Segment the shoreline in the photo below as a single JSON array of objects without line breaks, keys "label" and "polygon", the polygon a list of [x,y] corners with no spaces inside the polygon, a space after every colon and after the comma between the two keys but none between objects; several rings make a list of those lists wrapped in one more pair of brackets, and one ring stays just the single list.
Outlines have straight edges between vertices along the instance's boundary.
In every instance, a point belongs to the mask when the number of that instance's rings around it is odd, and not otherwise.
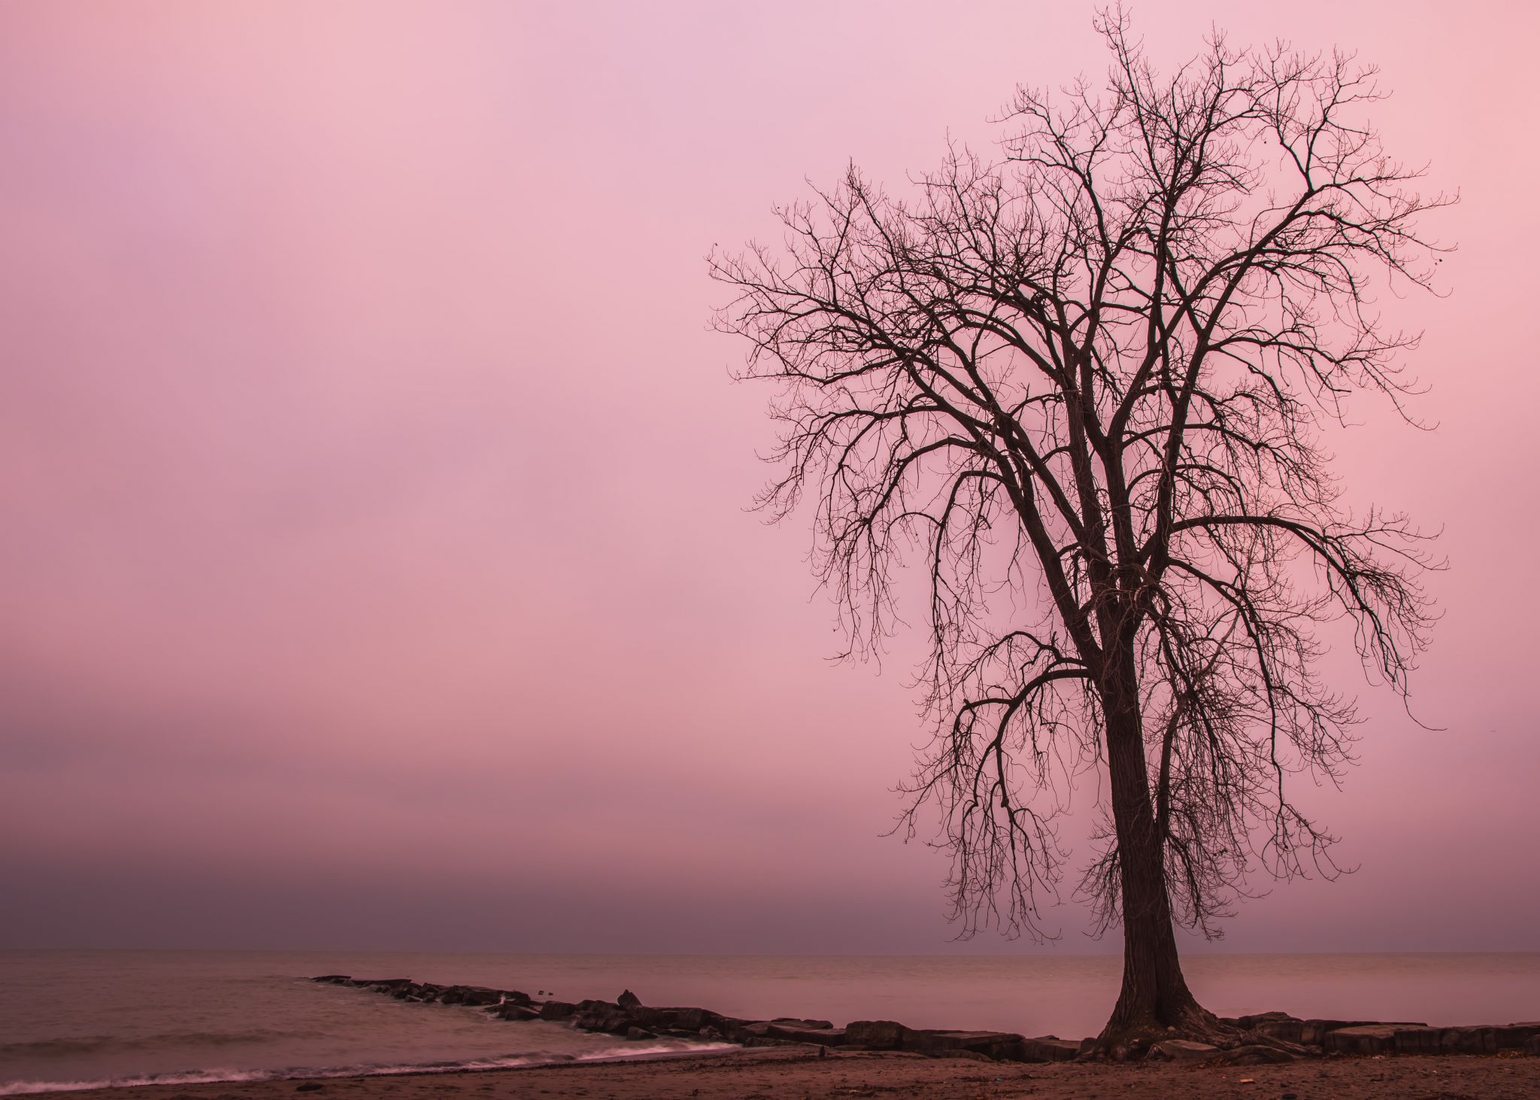
[{"label": "shoreline", "polygon": [[1174,1062],[1104,1063],[999,1063],[976,1056],[932,1057],[904,1051],[850,1052],[791,1045],[518,1067],[340,1077],[296,1077],[189,1084],[150,1084],[48,1093],[80,1100],[275,1100],[314,1095],[320,1100],[482,1100],[534,1096],[563,1100],[580,1097],[640,1100],[667,1095],[717,1100],[898,1095],[944,1100],[1031,1095],[1036,1100],[1088,1100],[1103,1096],[1155,1100],[1177,1095],[1203,1100],[1292,1095],[1298,1100],[1390,1100],[1413,1096],[1479,1095],[1485,1100],[1526,1100],[1540,1094],[1540,1057],[1448,1055],[1339,1056],[1259,1066],[1228,1066]]},{"label": "shoreline", "polygon": [[[468,1009],[533,1031],[523,1053],[440,1061],[433,1041],[395,1050],[399,1062],[287,1062],[287,1068],[243,1071],[202,1062],[208,1068],[158,1076],[80,1074],[72,1080],[25,1079],[0,1086],[0,1096],[57,1095],[97,1100],[160,1100],[268,1100],[311,1092],[354,1100],[480,1100],[485,1096],[752,1097],[863,1095],[1092,1097],[1097,1096],[1239,1096],[1264,1083],[1298,1099],[1335,1097],[1540,1096],[1540,1023],[1435,1028],[1418,1022],[1305,1019],[1274,1011],[1225,1020],[1242,1032],[1216,1046],[1159,1036],[1130,1062],[1110,1063],[1091,1056],[1090,1041],[1024,1037],[1017,1033],[911,1028],[892,1020],[856,1020],[839,1027],[824,1018],[739,1019],[706,1008],[648,1006],[628,989],[612,1000],[561,1001],[541,988],[534,996],[512,989],[326,974],[307,982],[348,987],[352,994]],[[608,1041],[581,1054],[556,1053],[579,1048],[533,1038],[555,1024]]]},{"label": "shoreline", "polygon": [[[216,1069],[146,1075],[160,1080],[141,1080],[130,1077],[105,1081],[60,1082],[40,1081],[20,1081],[0,1084],[0,1099],[16,1096],[121,1096],[127,1090],[140,1096],[141,1090],[223,1088],[246,1086],[275,1086],[290,1083],[349,1081],[361,1082],[379,1078],[400,1078],[445,1079],[461,1075],[498,1074],[535,1070],[708,1059],[746,1055],[751,1048],[725,1044],[715,1047],[704,1045],[698,1049],[651,1051],[548,1060],[520,1061],[512,1056],[507,1064],[450,1063],[394,1066],[302,1069],[294,1072],[283,1070],[232,1070],[230,1076],[218,1076],[223,1071]],[[756,1054],[769,1056],[773,1051],[761,1048]]]},{"label": "shoreline", "polygon": [[[396,1000],[476,1008],[505,1021],[558,1021],[573,1029],[635,1041],[725,1042],[749,1047],[800,1044],[845,1051],[900,1051],[936,1056],[956,1055],[979,1056],[998,1062],[1057,1063],[1104,1055],[1100,1039],[1066,1040],[1054,1035],[1028,1037],[1014,1032],[912,1028],[891,1019],[859,1019],[840,1026],[826,1019],[780,1017],[753,1021],[698,1007],[647,1006],[628,988],[613,1000],[562,1001],[540,990],[541,1001],[522,991],[475,985],[446,985],[403,978],[376,979],[329,973],[309,979],[313,982],[386,995]],[[1203,1043],[1180,1037],[1173,1029],[1132,1039],[1127,1050],[1119,1049],[1116,1060],[1215,1061],[1230,1065],[1260,1065],[1333,1055],[1442,1054],[1479,1055],[1506,1052],[1540,1055],[1540,1022],[1445,1027],[1428,1025],[1427,1021],[1301,1018],[1277,1010],[1217,1020],[1230,1030]]]}]

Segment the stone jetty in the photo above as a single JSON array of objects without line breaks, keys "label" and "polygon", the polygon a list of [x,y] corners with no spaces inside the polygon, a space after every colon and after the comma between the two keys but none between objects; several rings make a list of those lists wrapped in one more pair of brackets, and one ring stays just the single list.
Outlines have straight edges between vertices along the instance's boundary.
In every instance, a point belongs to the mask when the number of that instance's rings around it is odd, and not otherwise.
[{"label": "stone jetty", "polygon": [[[476,1007],[504,1020],[559,1022],[583,1031],[608,1034],[638,1042],[661,1037],[756,1046],[798,1044],[846,1050],[903,1051],[933,1056],[1021,1062],[1059,1062],[1092,1055],[1094,1039],[1067,1040],[1052,1036],[1030,1038],[1014,1033],[911,1028],[891,1020],[860,1020],[838,1027],[828,1020],[800,1018],[745,1020],[698,1007],[656,1007],[645,1004],[628,989],[613,1000],[560,1001],[547,994],[469,985],[441,985],[402,978],[372,979],[333,974],[315,977],[312,981],[382,993],[403,1001]],[[1224,1020],[1255,1040],[1226,1048],[1174,1038],[1153,1044],[1144,1055],[1152,1059],[1249,1065],[1331,1055],[1540,1053],[1540,1021],[1497,1026],[1431,1027],[1424,1023],[1302,1019],[1278,1011]]]},{"label": "stone jetty", "polygon": [[371,979],[332,974],[315,977],[313,981],[383,993],[403,1001],[479,1007],[493,1015],[511,1021],[541,1020],[564,1023],[576,1029],[641,1041],[661,1037],[734,1043],[749,1046],[799,1044],[854,1050],[902,1050],[925,1054],[1032,1062],[1064,1061],[1078,1056],[1086,1044],[1050,1036],[1030,1038],[1011,1033],[910,1028],[893,1021],[856,1021],[838,1028],[829,1020],[802,1018],[746,1020],[698,1007],[659,1007],[646,1005],[628,989],[613,1001],[537,999],[524,991],[465,985],[441,985],[402,978]]}]

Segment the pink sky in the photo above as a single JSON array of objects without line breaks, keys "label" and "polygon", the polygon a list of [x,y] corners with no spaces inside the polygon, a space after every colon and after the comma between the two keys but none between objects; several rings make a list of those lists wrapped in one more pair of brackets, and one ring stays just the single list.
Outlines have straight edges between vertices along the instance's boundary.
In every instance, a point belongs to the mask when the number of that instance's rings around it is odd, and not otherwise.
[{"label": "pink sky", "polygon": [[[1106,69],[1086,4],[51,4],[0,5],[0,333],[0,882],[0,946],[335,946],[556,951],[949,951],[935,855],[881,836],[919,740],[902,639],[883,669],[831,666],[833,611],[806,573],[806,524],[770,528],[744,510],[766,475],[767,393],[727,381],[743,349],[705,329],[722,292],[705,278],[705,253],[775,232],[769,209],[856,163],[892,186],[937,162],[948,135],[987,148],[993,115],[1017,82],[1055,85]],[[1433,390],[1417,409],[1440,430],[1417,434],[1372,405],[1338,445],[1351,499],[1406,508],[1442,538],[1452,569],[1430,581],[1446,615],[1413,690],[1422,730],[1387,696],[1365,692],[1362,761],[1343,793],[1312,798],[1362,871],[1333,885],[1282,885],[1227,926],[1234,950],[1540,949],[1536,708],[1536,492],[1530,470],[1540,383],[1530,322],[1536,295],[1535,9],[1522,3],[1180,4],[1144,2],[1132,10],[1157,59],[1180,59],[1218,19],[1234,40],[1359,49],[1395,93],[1376,116],[1393,154],[1432,166],[1427,189],[1463,193],[1431,229],[1461,249],[1444,263],[1449,298],[1385,303],[1427,331],[1414,368]],[[1058,911],[1062,951],[1087,950],[1081,909]],[[1032,950],[984,936],[972,950]]]}]

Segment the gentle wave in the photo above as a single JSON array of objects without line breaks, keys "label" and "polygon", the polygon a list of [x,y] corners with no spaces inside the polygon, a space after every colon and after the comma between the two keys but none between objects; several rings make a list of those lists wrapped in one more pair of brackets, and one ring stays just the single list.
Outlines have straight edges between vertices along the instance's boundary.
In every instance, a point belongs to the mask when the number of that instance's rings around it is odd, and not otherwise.
[{"label": "gentle wave", "polygon": [[148,1085],[181,1085],[269,1081],[274,1080],[449,1073],[583,1062],[604,1062],[627,1061],[645,1057],[682,1056],[736,1050],[734,1043],[702,1043],[683,1048],[677,1045],[643,1046],[628,1042],[624,1047],[608,1048],[585,1055],[530,1055],[501,1058],[413,1064],[363,1065],[319,1069],[301,1068],[249,1071],[229,1069],[211,1069],[179,1073],[153,1074],[85,1081],[20,1081],[0,1084],[0,1097]]},{"label": "gentle wave", "polygon": [[104,1035],[61,1037],[0,1044],[0,1056],[76,1055],[113,1051],[152,1049],[167,1045],[216,1047],[271,1042],[277,1040],[315,1038],[316,1032],[252,1029],[238,1032],[214,1032],[176,1031],[135,1037]]}]

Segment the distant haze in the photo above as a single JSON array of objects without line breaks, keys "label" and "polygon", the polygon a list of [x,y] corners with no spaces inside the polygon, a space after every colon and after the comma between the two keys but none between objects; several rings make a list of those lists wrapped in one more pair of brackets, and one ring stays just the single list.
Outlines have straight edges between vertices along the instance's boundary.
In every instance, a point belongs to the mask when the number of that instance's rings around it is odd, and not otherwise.
[{"label": "distant haze", "polygon": [[[937,853],[886,836],[922,725],[910,685],[914,641],[898,638],[881,668],[834,665],[833,611],[806,571],[807,522],[768,527],[746,508],[767,475],[766,391],[728,381],[745,349],[705,329],[722,291],[705,278],[705,253],[779,235],[770,210],[857,163],[895,192],[941,157],[948,136],[984,151],[1001,131],[989,123],[1017,82],[1055,86],[1107,67],[1085,3],[57,4],[37,0],[0,5],[0,509],[0,947],[137,946],[752,953],[1098,950],[1066,883],[1058,946],[949,941]],[[1446,299],[1384,300],[1384,310],[1427,332],[1412,368],[1432,389],[1413,409],[1439,428],[1422,434],[1369,401],[1333,442],[1351,501],[1409,509],[1452,563],[1428,582],[1446,614],[1413,688],[1418,725],[1343,658],[1338,686],[1363,693],[1362,762],[1337,792],[1308,796],[1360,872],[1338,882],[1280,884],[1226,925],[1235,950],[1540,950],[1537,520],[1536,179],[1535,9],[1512,3],[1154,4],[1134,5],[1135,26],[1164,64],[1192,53],[1217,19],[1238,45],[1286,37],[1302,48],[1357,48],[1395,95],[1373,113],[1392,155],[1431,166],[1426,188],[1463,194],[1428,230],[1460,248],[1442,264]]]}]

